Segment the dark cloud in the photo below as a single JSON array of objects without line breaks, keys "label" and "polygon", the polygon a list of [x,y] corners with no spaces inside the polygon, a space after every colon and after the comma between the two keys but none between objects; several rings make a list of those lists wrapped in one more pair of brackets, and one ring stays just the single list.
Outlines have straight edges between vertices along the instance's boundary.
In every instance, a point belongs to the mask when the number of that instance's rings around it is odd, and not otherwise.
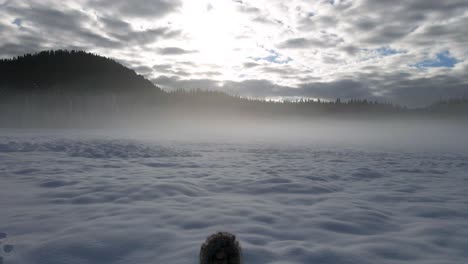
[{"label": "dark cloud", "polygon": [[450,41],[452,45],[457,44],[466,45],[468,42],[468,27],[465,25],[468,25],[468,17],[464,17],[456,20],[448,21],[441,23],[433,23],[427,26],[422,27],[416,32],[415,32],[410,40],[416,46],[431,46],[435,43],[446,43]]},{"label": "dark cloud", "polygon": [[158,85],[168,90],[183,89],[192,89],[197,88],[209,90],[216,90],[247,97],[263,98],[268,97],[293,97],[316,98],[331,100],[338,98],[345,100],[352,99],[361,99],[376,100],[390,102],[394,102],[412,107],[423,106],[428,105],[441,99],[447,98],[468,97],[468,81],[459,77],[439,76],[432,78],[424,78],[410,79],[411,75],[407,73],[396,73],[387,75],[376,73],[365,73],[353,79],[346,78],[328,82],[321,82],[317,81],[305,83],[296,87],[284,86],[275,84],[267,80],[226,81],[222,83],[208,79],[181,79],[178,77],[161,76],[153,80]]},{"label": "dark cloud", "polygon": [[136,71],[138,73],[143,75],[147,75],[153,72],[153,68],[143,65],[139,65],[141,66],[132,67],[132,69]]},{"label": "dark cloud", "polygon": [[102,17],[98,20],[104,25],[104,30],[108,35],[117,40],[125,44],[132,43],[139,45],[143,45],[152,43],[159,39],[167,39],[174,38],[180,36],[181,32],[177,30],[173,30],[168,27],[161,27],[143,30],[134,30],[129,22],[124,21],[126,20],[121,20],[109,17]]},{"label": "dark cloud", "polygon": [[261,13],[261,10],[258,8],[248,4],[249,3],[245,3],[242,1],[232,1],[238,4],[237,7],[236,7],[239,12],[249,14],[257,14],[257,15]]},{"label": "dark cloud", "polygon": [[[34,34],[22,34],[17,36],[9,35],[9,37],[4,37],[5,41],[0,43],[0,57],[4,58],[13,57],[21,55],[28,53],[32,53],[41,51],[46,49],[50,49],[51,42],[42,35]],[[82,50],[86,50],[90,47],[80,43],[66,42],[62,43],[58,41],[52,45],[56,49]],[[3,33],[8,36],[8,31],[6,32],[0,32],[1,37]],[[95,36],[87,36],[90,40]]]},{"label": "dark cloud", "polygon": [[18,18],[28,22],[32,25],[41,25],[49,29],[67,30],[78,31],[81,29],[83,21],[87,21],[89,19],[88,15],[80,11],[76,10],[71,10],[63,11],[55,9],[51,7],[43,6],[36,6],[29,8],[10,7],[10,6],[5,8],[8,13],[14,15]]},{"label": "dark cloud", "polygon": [[301,96],[310,97],[315,97],[328,99],[332,100],[338,98],[346,99],[359,98],[371,98],[375,96],[373,96],[369,87],[365,82],[348,79],[343,79],[345,80],[341,80],[330,82],[320,82],[310,83],[304,84],[300,86],[301,93],[300,94]]},{"label": "dark cloud", "polygon": [[293,87],[277,85],[267,80],[245,80],[247,81],[237,82],[230,81],[225,83],[222,89],[230,93],[238,94],[242,96],[254,97],[258,97],[262,98],[267,97],[295,97],[318,98],[333,100],[339,97],[343,99],[360,98],[373,98],[373,97],[367,85],[358,81],[350,80],[341,80],[333,82],[317,82],[304,84],[298,87]]},{"label": "dark cloud", "polygon": [[8,58],[28,53],[36,51],[39,51],[43,49],[43,45],[42,47],[35,39],[32,41],[24,41],[20,43],[2,43],[0,46],[0,57],[3,58]]},{"label": "dark cloud", "polygon": [[190,67],[195,67],[199,66],[194,62],[190,61],[182,61],[177,63],[180,64]]},{"label": "dark cloud", "polygon": [[345,45],[338,48],[342,51],[343,51],[349,55],[352,56],[356,55],[359,51],[359,48],[353,45]]},{"label": "dark cloud", "polygon": [[289,39],[280,44],[279,47],[284,48],[307,48],[311,46],[312,45],[311,40],[304,38],[300,37],[302,38],[295,38]]},{"label": "dark cloud", "polygon": [[13,34],[9,36],[10,42],[15,43],[20,46],[17,50],[26,50],[30,52],[37,51],[37,47],[48,46],[52,46],[55,48],[67,48],[78,47],[84,49],[91,47],[118,48],[123,44],[96,32],[88,28],[86,24],[91,22],[90,18],[87,14],[77,10],[58,10],[41,6],[36,6],[32,8],[7,7],[6,10],[11,14],[21,19],[26,26],[21,28],[21,34]]},{"label": "dark cloud", "polygon": [[183,80],[178,77],[174,76],[163,76],[165,75],[152,79],[153,83],[164,89],[171,91],[172,90],[181,89],[190,90],[194,89],[215,90],[219,90],[219,82],[211,79],[197,79]]},{"label": "dark cloud", "polygon": [[162,74],[170,74],[178,78],[181,77],[187,77],[191,75],[191,74],[182,68],[180,67],[176,67],[175,65],[167,64],[161,64],[157,65],[154,65],[153,68],[155,72]]},{"label": "dark cloud", "polygon": [[162,55],[180,55],[194,53],[197,51],[187,50],[177,47],[166,47],[164,48],[160,48],[158,49],[158,53]]},{"label": "dark cloud", "polygon": [[300,30],[308,32],[313,31],[326,30],[336,28],[339,23],[339,14],[336,14],[336,16],[326,15],[318,15],[303,17],[299,20],[299,28]]},{"label": "dark cloud", "polygon": [[449,76],[438,76],[430,78],[423,78],[400,80],[393,86],[384,87],[386,92],[385,96],[390,101],[397,102],[401,104],[412,106],[425,106],[441,99],[446,99],[468,97],[468,82],[460,78]]},{"label": "dark cloud", "polygon": [[261,12],[261,10],[259,8],[250,6],[243,5],[239,5],[237,8],[239,12],[250,14],[260,14]]},{"label": "dark cloud", "polygon": [[255,97],[260,98],[277,96],[282,97],[305,97],[324,98],[333,100],[339,97],[343,99],[360,98],[369,98],[373,97],[370,92],[369,88],[365,84],[351,80],[343,80],[326,83],[320,82],[305,84],[297,88],[293,87],[278,85],[266,80],[247,80],[239,82],[233,81],[226,81],[222,83],[208,79],[192,79],[184,80],[177,77],[161,76],[152,80],[155,84],[168,90],[183,89],[192,89],[196,88],[208,90],[217,90],[224,91],[231,94],[235,94],[248,97]]},{"label": "dark cloud", "polygon": [[261,65],[261,64],[253,62],[245,62],[247,63],[243,63],[243,67],[246,68],[251,68],[256,67],[260,65]]},{"label": "dark cloud", "polygon": [[131,24],[124,20],[113,18],[115,17],[100,17],[99,19],[103,24],[106,29],[111,31],[118,32],[125,32],[132,31],[132,29]]},{"label": "dark cloud", "polygon": [[359,30],[363,31],[367,31],[375,29],[379,24],[379,21],[376,21],[378,20],[367,17],[361,17],[354,21],[353,23]]},{"label": "dark cloud", "polygon": [[134,30],[130,23],[124,20],[123,18],[119,19],[114,16],[99,15],[96,17],[81,10],[69,9],[58,9],[58,7],[45,6],[39,3],[35,3],[29,7],[23,7],[11,5],[4,8],[10,15],[16,17],[17,25],[21,25],[14,32],[10,26],[3,30],[4,25],[0,24],[0,35],[4,40],[0,45],[1,49],[0,56],[13,56],[31,52],[35,52],[51,47],[55,48],[93,50],[97,48],[116,49],[128,48],[129,45],[135,46],[141,49],[144,45],[153,43],[160,39],[166,39],[179,37],[181,32],[177,30],[173,30],[168,27],[160,27],[141,30]]},{"label": "dark cloud", "polygon": [[178,77],[188,77],[192,75],[190,72],[180,69],[175,69],[177,70],[172,71],[172,75],[173,74]]},{"label": "dark cloud", "polygon": [[226,81],[223,86],[222,90],[232,94],[237,94],[241,96],[262,98],[270,96],[290,96],[290,94],[293,94],[292,88],[275,84],[270,81],[266,80],[246,80],[240,82],[230,81]]},{"label": "dark cloud", "polygon": [[430,0],[415,0],[407,2],[407,7],[412,10],[427,11],[444,12],[442,13],[449,12],[462,12],[462,8],[463,9],[468,7],[468,2],[464,0],[452,0],[448,1]]},{"label": "dark cloud", "polygon": [[160,73],[167,73],[171,72],[172,66],[171,64],[156,64],[158,65],[154,65],[153,68],[156,71]]},{"label": "dark cloud", "polygon": [[215,71],[204,71],[200,72],[197,72],[197,74],[208,76],[212,77],[213,76],[218,76],[222,75],[222,73]]},{"label": "dark cloud", "polygon": [[343,62],[343,60],[337,58],[336,55],[334,56],[326,54],[327,55],[322,55],[321,60],[323,63],[328,64],[338,64]]},{"label": "dark cloud", "polygon": [[338,23],[338,18],[334,16],[324,15],[323,15],[316,17],[316,18],[321,25],[327,28],[330,27],[335,27]]},{"label": "dark cloud", "polygon": [[272,19],[267,16],[261,15],[259,15],[252,19],[253,22],[255,22],[267,25],[279,25],[283,24],[283,22],[279,20]]},{"label": "dark cloud", "polygon": [[298,71],[297,70],[292,68],[285,65],[280,65],[278,66],[265,66],[261,68],[262,72],[267,73],[273,73],[281,75],[284,77],[288,75],[294,75],[298,73]]},{"label": "dark cloud", "polygon": [[159,39],[169,39],[174,38],[180,35],[180,31],[171,30],[170,28],[166,27],[161,27],[157,28],[140,31],[131,31],[116,33],[112,33],[112,36],[115,37],[124,44],[130,42],[138,45],[142,45],[149,44],[153,43]]},{"label": "dark cloud", "polygon": [[403,27],[400,25],[386,25],[380,27],[377,32],[379,34],[373,34],[363,40],[364,42],[372,44],[385,44],[392,43],[403,38],[411,33],[412,33],[412,29],[407,27]]},{"label": "dark cloud", "polygon": [[[350,95],[354,94],[358,97],[365,98],[374,98],[380,100],[406,105],[411,107],[428,105],[441,99],[468,97],[468,78],[464,76],[446,75],[439,75],[431,77],[426,77],[414,78],[412,73],[404,72],[384,73],[378,67],[368,68],[369,72],[365,73],[356,74],[353,80],[358,83],[363,83],[361,87],[357,86],[350,90],[354,90]],[[364,87],[368,87],[368,95],[366,95]],[[359,95],[359,91],[364,92]]]},{"label": "dark cloud", "polygon": [[134,0],[130,1],[126,0],[91,0],[88,2],[88,6],[94,9],[98,10],[103,13],[120,16],[137,17],[158,18],[166,15],[177,10],[177,8],[181,6],[181,2],[177,0]]},{"label": "dark cloud", "polygon": [[306,38],[302,37],[289,39],[279,44],[278,47],[282,48],[293,49],[305,49],[313,47],[320,48],[325,48],[334,47],[343,42],[343,40],[336,35],[332,34],[328,34],[324,33],[326,34],[322,34],[317,38]]},{"label": "dark cloud", "polygon": [[[350,30],[356,33],[363,44],[367,43],[372,44],[390,44],[394,42],[399,41],[413,34],[416,29],[424,25],[431,25],[438,21],[447,21],[448,18],[453,18],[464,14],[468,8],[468,1],[464,0],[453,0],[447,1],[429,0],[396,1],[378,0],[365,0],[348,12],[340,14],[351,26]],[[455,28],[448,25],[446,28],[440,28],[439,32],[442,33]],[[358,19],[354,19],[356,13],[365,14],[372,14],[372,16],[359,17]]]}]

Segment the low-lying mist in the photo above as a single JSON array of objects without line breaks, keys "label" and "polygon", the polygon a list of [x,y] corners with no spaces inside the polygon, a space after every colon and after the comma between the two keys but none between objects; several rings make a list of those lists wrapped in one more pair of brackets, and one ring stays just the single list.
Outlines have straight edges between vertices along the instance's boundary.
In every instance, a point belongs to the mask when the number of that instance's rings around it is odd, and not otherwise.
[{"label": "low-lying mist", "polygon": [[468,150],[468,142],[465,137],[468,133],[468,123],[459,121],[435,119],[412,119],[400,120],[393,118],[379,120],[375,119],[341,118],[319,118],[311,119],[295,117],[283,118],[250,117],[242,116],[222,116],[213,114],[202,116],[172,114],[170,115],[149,115],[130,118],[114,119],[110,122],[106,119],[101,120],[97,126],[84,125],[64,126],[53,126],[31,129],[3,128],[11,133],[33,133],[37,136],[43,134],[60,136],[75,135],[86,135],[99,136],[111,138],[124,138],[136,140],[194,142],[233,143],[247,144],[252,143],[258,143],[323,146],[346,148],[351,147],[396,149]]},{"label": "low-lying mist", "polygon": [[45,95],[41,94],[17,95],[4,100],[0,105],[0,126],[4,129],[15,129],[22,128],[38,130],[53,130],[59,133],[97,133],[106,136],[140,139],[247,143],[264,141],[279,144],[310,144],[345,147],[372,147],[447,149],[467,149],[468,120],[466,112],[468,104],[464,100],[450,102],[421,109],[410,109],[389,104],[363,101],[335,102],[302,101],[281,103],[247,99],[216,92],[195,91],[190,92],[163,93],[152,96],[119,96],[109,95],[97,96]]},{"label": "low-lying mist", "polygon": [[119,129],[115,130],[110,134],[131,136],[136,138],[185,140],[190,141],[217,141],[234,143],[267,142],[279,144],[299,144],[326,145],[340,147],[386,147],[391,148],[466,149],[468,142],[465,137],[468,133],[468,124],[449,121],[435,120],[390,120],[326,119],[309,120],[297,118],[274,120],[249,118],[239,119],[200,119],[162,120],[154,123],[148,122],[141,130],[131,125],[125,127],[125,121],[119,125]]}]

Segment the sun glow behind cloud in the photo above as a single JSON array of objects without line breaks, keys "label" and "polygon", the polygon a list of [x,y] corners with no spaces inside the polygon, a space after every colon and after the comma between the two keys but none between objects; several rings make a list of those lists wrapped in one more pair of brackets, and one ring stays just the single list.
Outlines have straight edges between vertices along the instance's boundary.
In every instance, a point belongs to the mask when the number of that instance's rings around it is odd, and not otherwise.
[{"label": "sun glow behind cloud", "polygon": [[248,59],[260,55],[269,56],[270,52],[264,47],[267,31],[263,32],[255,32],[248,15],[238,12],[239,4],[232,1],[217,1],[213,2],[205,1],[191,1],[185,3],[180,13],[173,16],[174,23],[182,28],[186,37],[182,43],[177,44],[187,46],[197,51],[197,52],[188,56],[192,60],[200,64],[212,65],[212,69],[219,71],[218,79],[237,80],[241,80],[249,77],[254,77],[247,68],[240,67]]},{"label": "sun glow behind cloud", "polygon": [[235,40],[235,36],[239,29],[239,18],[237,13],[233,9],[229,2],[220,1],[214,4],[207,3],[207,2],[192,1],[185,4],[180,16],[181,18],[180,26],[187,32],[187,36],[192,47],[200,53],[200,59],[210,63],[215,63],[222,61],[229,64],[235,58],[232,54],[237,47]]}]

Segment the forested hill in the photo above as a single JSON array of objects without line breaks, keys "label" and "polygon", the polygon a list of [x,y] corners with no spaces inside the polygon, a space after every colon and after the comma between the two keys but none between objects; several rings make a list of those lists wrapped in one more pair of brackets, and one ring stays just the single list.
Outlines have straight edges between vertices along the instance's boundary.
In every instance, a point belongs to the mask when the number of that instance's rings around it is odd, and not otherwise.
[{"label": "forested hill", "polygon": [[157,87],[151,82],[140,75],[111,59],[89,53],[82,51],[77,51],[56,50],[54,51],[45,51],[34,54],[28,54],[14,58],[0,60],[0,88],[3,96],[10,95],[32,94],[36,93],[47,94],[76,95],[141,94],[154,94],[161,93],[161,89]]},{"label": "forested hill", "polygon": [[72,51],[56,50],[24,55],[15,58],[0,60],[0,127],[86,126],[104,125],[109,123],[133,120],[146,120],[141,123],[154,122],[158,117],[162,120],[196,119],[201,118],[205,120],[230,120],[234,118],[242,119],[259,117],[271,119],[298,117],[309,119],[340,118],[380,119],[387,118],[427,118],[467,120],[468,114],[468,99],[462,98],[438,102],[425,108],[412,109],[386,102],[378,102],[361,99],[326,101],[321,100],[303,99],[295,101],[273,102],[230,95],[219,91],[191,90],[180,90],[165,92],[141,75],[111,59],[80,51]]}]

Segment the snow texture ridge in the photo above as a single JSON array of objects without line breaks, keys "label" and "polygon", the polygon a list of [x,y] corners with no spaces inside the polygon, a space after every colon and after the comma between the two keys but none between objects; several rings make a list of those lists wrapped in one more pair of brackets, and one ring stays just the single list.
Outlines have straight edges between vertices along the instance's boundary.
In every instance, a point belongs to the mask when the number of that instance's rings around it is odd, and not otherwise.
[{"label": "snow texture ridge", "polygon": [[0,136],[0,234],[8,235],[8,244],[14,245],[14,250],[1,256],[5,264],[23,264],[184,263],[197,263],[200,246],[207,236],[218,231],[229,231],[236,235],[242,246],[245,263],[319,263],[323,264],[380,263],[453,264],[468,263],[468,154],[458,152],[393,152],[322,147],[255,143],[236,144],[228,143],[170,143],[139,142],[125,139],[85,138],[45,138]]}]

